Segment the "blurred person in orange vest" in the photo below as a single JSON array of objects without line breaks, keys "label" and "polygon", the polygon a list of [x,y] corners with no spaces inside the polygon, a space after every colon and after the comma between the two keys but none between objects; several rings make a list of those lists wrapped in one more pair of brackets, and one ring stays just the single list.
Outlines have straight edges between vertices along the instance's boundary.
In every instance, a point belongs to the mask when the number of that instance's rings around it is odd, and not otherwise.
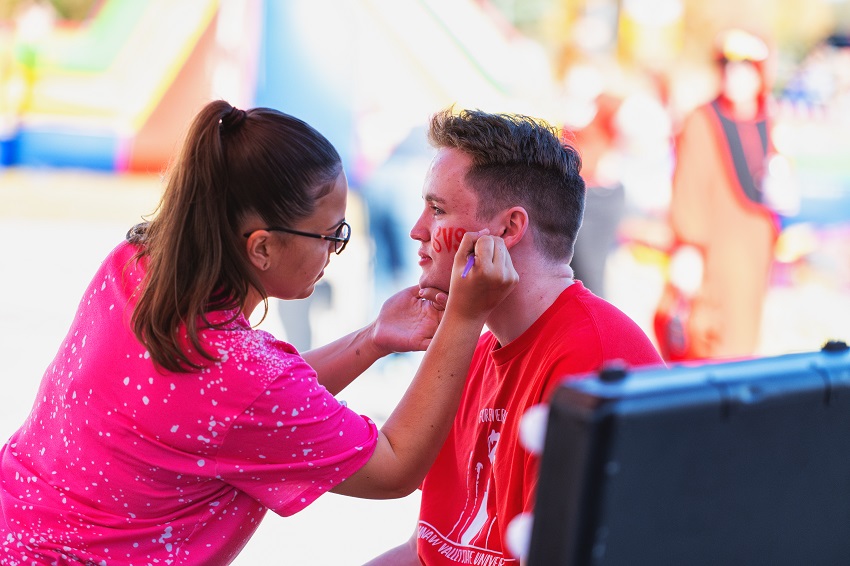
[{"label": "blurred person in orange vest", "polygon": [[[754,354],[758,346],[761,318],[779,228],[777,215],[765,204],[763,185],[772,148],[767,104],[770,83],[766,69],[770,51],[763,39],[742,30],[732,29],[720,35],[715,56],[721,76],[720,91],[714,100],[697,108],[685,119],[676,144],[676,156],[669,219],[677,247],[671,256],[670,283],[662,296],[655,320],[655,329],[662,354],[669,360],[746,357]],[[681,321],[672,313],[676,304],[689,304]]]}]

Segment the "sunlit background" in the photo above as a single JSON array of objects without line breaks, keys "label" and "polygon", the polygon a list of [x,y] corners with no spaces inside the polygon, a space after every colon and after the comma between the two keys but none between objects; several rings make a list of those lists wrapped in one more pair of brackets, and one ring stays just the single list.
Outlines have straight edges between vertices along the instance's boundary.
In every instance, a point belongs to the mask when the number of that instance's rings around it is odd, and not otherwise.
[{"label": "sunlit background", "polygon": [[[626,202],[606,264],[604,284],[595,290],[627,312],[652,335],[651,320],[665,278],[670,240],[666,217],[674,155],[672,141],[685,115],[716,92],[711,56],[715,36],[729,27],[741,27],[763,36],[771,47],[773,143],[785,160],[770,171],[770,203],[780,212],[782,225],[757,354],[769,355],[817,349],[828,339],[850,339],[850,135],[850,50],[843,41],[850,32],[850,0],[175,0],[0,0],[0,414],[0,436],[7,437],[27,415],[40,378],[69,326],[78,298],[100,261],[132,225],[155,210],[164,171],[191,117],[209,100],[221,97],[239,107],[270,106],[307,120],[339,148],[351,186],[348,217],[355,231],[351,246],[331,263],[325,282],[309,300],[272,304],[262,326],[304,349],[366,324],[388,293],[417,281],[416,248],[406,234],[419,211],[421,182],[431,155],[422,129],[431,113],[446,106],[530,114],[572,131],[593,120],[600,95],[619,101],[612,122],[618,135],[601,166],[624,185]],[[293,519],[268,518],[237,564],[357,564],[406,538],[414,529],[417,495],[395,502],[361,502],[330,495]],[[354,407],[380,421],[386,417],[412,375],[417,356],[395,356],[377,365],[344,395]]]}]

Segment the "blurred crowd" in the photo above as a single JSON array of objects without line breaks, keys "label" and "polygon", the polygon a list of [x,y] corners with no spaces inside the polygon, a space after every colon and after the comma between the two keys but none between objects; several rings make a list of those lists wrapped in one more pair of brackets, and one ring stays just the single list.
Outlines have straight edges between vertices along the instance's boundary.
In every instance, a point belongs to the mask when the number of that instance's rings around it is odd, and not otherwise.
[{"label": "blurred crowd", "polygon": [[[816,280],[838,291],[850,289],[850,159],[850,143],[843,134],[850,119],[850,37],[835,32],[817,43],[780,81],[776,76],[774,46],[760,36],[741,29],[728,29],[717,36],[708,72],[677,78],[634,69],[585,54],[572,60],[558,89],[559,119],[566,140],[580,148],[588,191],[585,217],[572,264],[578,278],[598,295],[618,301],[616,287],[624,285],[612,257],[624,257],[658,274],[658,292],[644,294],[658,343],[668,360],[734,358],[758,354],[764,316],[763,305],[769,290]],[[406,195],[419,189],[430,156],[420,130],[415,130],[361,188],[368,205],[377,300],[416,273],[415,247],[406,233],[416,213]],[[692,115],[715,108],[700,125]]]}]

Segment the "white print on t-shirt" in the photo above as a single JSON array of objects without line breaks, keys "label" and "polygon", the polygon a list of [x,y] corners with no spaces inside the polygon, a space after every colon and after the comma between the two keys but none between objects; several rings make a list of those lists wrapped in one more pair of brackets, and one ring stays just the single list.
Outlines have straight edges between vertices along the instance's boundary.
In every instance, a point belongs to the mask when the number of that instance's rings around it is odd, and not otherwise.
[{"label": "white print on t-shirt", "polygon": [[498,566],[517,563],[514,558],[503,556],[499,550],[494,549],[493,537],[498,538],[496,508],[489,504],[491,489],[495,489],[493,471],[502,424],[507,420],[508,411],[501,408],[486,408],[479,411],[477,432],[472,449],[468,454],[465,470],[466,486],[466,499],[452,528],[445,534],[437,531],[433,525],[420,520],[418,538],[436,549],[438,553],[453,563]]},{"label": "white print on t-shirt", "polygon": [[505,422],[507,418],[507,410],[505,409],[485,408],[480,411],[479,416],[479,423],[490,422]]},{"label": "white print on t-shirt", "polygon": [[[469,477],[474,472],[475,484],[467,483],[467,501],[462,512],[449,536],[463,545],[469,545],[473,543],[477,546],[486,546],[495,517],[488,517],[488,502],[492,479],[492,467],[495,460],[496,448],[501,434],[497,431],[490,429],[486,437],[486,460],[475,460],[484,455],[481,450],[476,450],[471,453],[469,463]],[[506,411],[502,409],[484,409],[479,413],[482,420],[487,416],[487,422],[503,422]]]},{"label": "white print on t-shirt", "polygon": [[[487,483],[477,511],[466,529],[461,533],[460,540],[461,544],[468,545],[482,530],[486,523],[492,524],[492,521],[488,521],[487,510],[487,504],[492,480],[492,476],[489,472],[495,459],[495,449],[501,434],[492,430],[488,436],[488,457],[490,461],[490,466],[487,471]],[[480,485],[480,476],[484,466],[480,462],[476,464],[476,492],[473,496],[478,500],[478,489]]]},{"label": "white print on t-shirt", "polygon": [[456,543],[447,540],[428,523],[424,521],[420,521],[417,531],[417,536],[422,542],[435,548],[437,553],[453,563],[465,565],[488,566],[503,566],[516,563],[515,559],[503,557],[500,553],[481,548],[471,547],[464,548],[458,547]]}]

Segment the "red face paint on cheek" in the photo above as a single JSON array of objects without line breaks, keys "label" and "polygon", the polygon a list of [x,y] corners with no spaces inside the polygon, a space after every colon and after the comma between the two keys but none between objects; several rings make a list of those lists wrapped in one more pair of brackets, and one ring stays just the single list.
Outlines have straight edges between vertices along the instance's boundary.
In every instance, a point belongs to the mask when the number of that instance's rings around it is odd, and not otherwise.
[{"label": "red face paint on cheek", "polygon": [[447,251],[452,251],[452,232],[453,232],[451,228],[444,228],[442,231],[442,236],[443,242]]},{"label": "red face paint on cheek", "polygon": [[434,232],[431,239],[434,252],[438,253],[443,252],[454,254],[459,248],[460,243],[467,230],[463,228],[449,227],[437,227]]},{"label": "red face paint on cheek", "polygon": [[459,246],[463,237],[467,230],[460,228],[456,228],[454,232],[455,239],[453,248],[455,252],[459,249]]}]

